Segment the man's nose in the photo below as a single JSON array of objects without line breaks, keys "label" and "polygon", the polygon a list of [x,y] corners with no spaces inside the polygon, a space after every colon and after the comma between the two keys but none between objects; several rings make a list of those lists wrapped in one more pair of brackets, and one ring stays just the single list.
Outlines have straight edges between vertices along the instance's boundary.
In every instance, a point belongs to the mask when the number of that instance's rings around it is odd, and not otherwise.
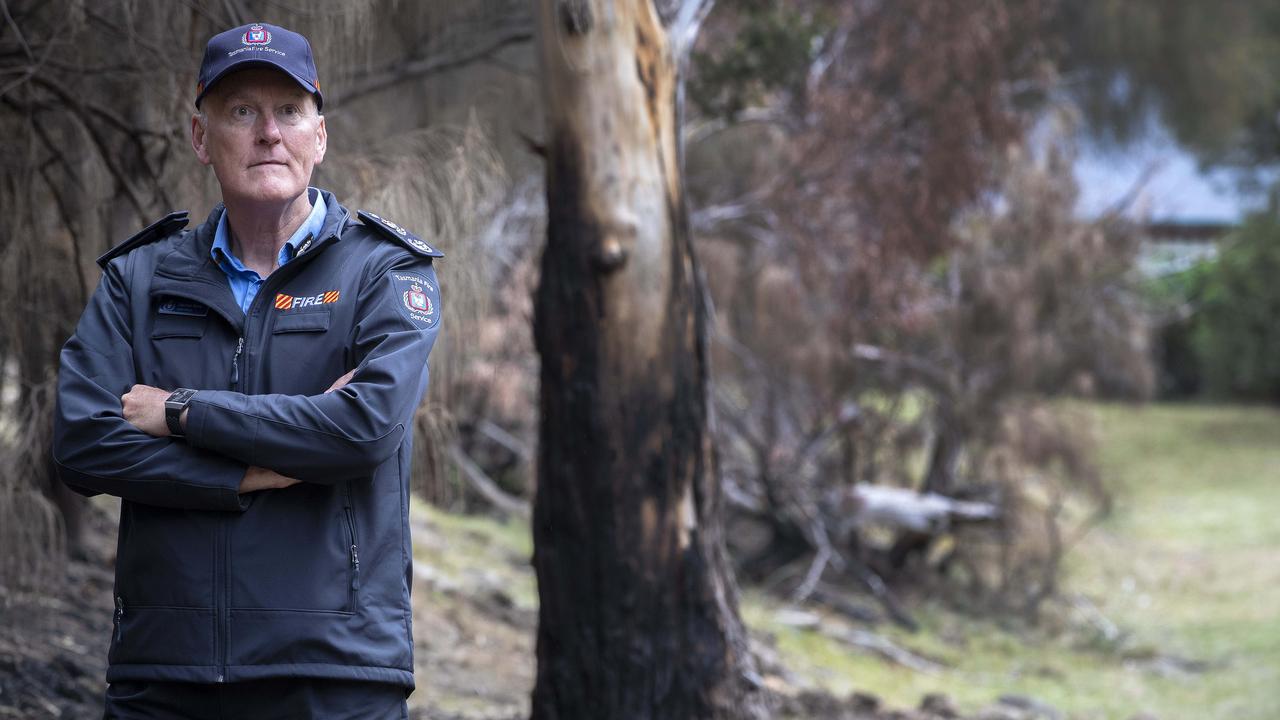
[{"label": "man's nose", "polygon": [[268,144],[275,144],[281,141],[281,134],[273,113],[261,113],[257,125],[257,139],[259,143]]}]

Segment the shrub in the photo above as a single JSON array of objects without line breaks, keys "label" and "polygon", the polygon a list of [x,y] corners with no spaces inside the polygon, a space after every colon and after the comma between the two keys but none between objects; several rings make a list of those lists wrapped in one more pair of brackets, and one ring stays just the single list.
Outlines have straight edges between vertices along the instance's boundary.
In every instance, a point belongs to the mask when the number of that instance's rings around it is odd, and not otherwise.
[{"label": "shrub", "polygon": [[1192,292],[1198,304],[1192,340],[1202,370],[1206,394],[1224,398],[1280,402],[1280,242],[1280,221],[1269,215],[1260,214],[1252,217],[1227,241],[1218,260],[1206,268]]}]

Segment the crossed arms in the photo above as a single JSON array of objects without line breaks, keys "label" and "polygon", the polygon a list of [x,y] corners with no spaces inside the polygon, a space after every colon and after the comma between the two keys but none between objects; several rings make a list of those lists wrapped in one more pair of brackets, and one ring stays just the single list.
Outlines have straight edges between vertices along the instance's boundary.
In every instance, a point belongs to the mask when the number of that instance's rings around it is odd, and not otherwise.
[{"label": "crossed arms", "polygon": [[165,390],[136,383],[131,328],[123,313],[130,301],[120,258],[109,264],[75,331],[62,350],[54,428],[54,459],[61,479],[75,491],[89,496],[105,493],[146,504],[187,509],[241,511],[249,505],[245,493],[303,482],[328,483],[371,476],[376,467],[395,453],[427,386],[426,361],[439,327],[415,325],[398,310],[399,296],[390,284],[389,271],[411,272],[435,279],[430,263],[405,255],[373,274],[357,298],[353,351],[357,366],[320,395],[250,395],[224,390],[201,390],[186,411],[186,442],[170,439],[162,417]]},{"label": "crossed arms", "polygon": [[[122,415],[125,420],[150,436],[159,438],[171,435],[165,419],[165,401],[172,391],[145,385],[134,384],[121,398]],[[252,465],[247,467],[245,474],[238,487],[238,495],[261,490],[285,488],[302,481],[288,477],[267,468]],[[343,387],[351,380],[355,373],[354,369],[334,381],[323,393],[327,394]],[[180,422],[185,431],[189,412],[184,410]]]}]

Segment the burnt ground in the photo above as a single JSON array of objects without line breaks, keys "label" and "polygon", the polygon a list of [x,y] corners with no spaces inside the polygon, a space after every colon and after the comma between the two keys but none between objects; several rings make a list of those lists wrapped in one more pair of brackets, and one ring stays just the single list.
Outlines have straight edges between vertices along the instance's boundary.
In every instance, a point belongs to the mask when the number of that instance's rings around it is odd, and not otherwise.
[{"label": "burnt ground", "polygon": [[[516,539],[487,535],[483,525],[428,509],[415,508],[415,622],[417,691],[410,697],[411,717],[417,720],[522,720],[528,717],[528,699],[534,680],[535,595],[527,548]],[[0,720],[48,718],[97,720],[100,716],[112,611],[111,593],[115,530],[112,508],[96,506],[89,530],[89,557],[67,561],[63,586],[48,594],[16,593],[0,589]],[[784,668],[777,667],[768,638],[756,638],[778,720],[926,720],[961,717],[944,696],[927,696],[915,710],[885,709],[875,696],[858,693],[845,698],[792,686]],[[1053,710],[1008,704],[992,706],[970,720],[1028,720],[1059,717]]]}]

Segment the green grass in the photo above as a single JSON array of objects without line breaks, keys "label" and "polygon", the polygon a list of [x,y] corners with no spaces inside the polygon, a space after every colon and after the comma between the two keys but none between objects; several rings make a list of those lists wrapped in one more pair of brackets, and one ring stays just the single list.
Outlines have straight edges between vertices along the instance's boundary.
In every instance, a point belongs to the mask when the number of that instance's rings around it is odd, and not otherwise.
[{"label": "green grass", "polygon": [[414,557],[432,572],[438,574],[444,583],[462,588],[488,587],[498,589],[510,597],[517,608],[537,609],[536,583],[530,561],[532,554],[532,537],[528,522],[516,520],[503,521],[485,517],[450,514],[414,497],[411,506],[411,514],[430,531],[430,537],[415,537]]},{"label": "green grass", "polygon": [[[926,674],[892,665],[812,631],[789,628],[776,621],[776,603],[749,592],[744,598],[744,614],[751,626],[774,633],[785,664],[805,680],[839,693],[862,690],[880,695],[893,706],[911,707],[927,692],[945,692],[970,712],[1007,693],[1026,694],[1059,708],[1076,720],[1126,719],[1144,710],[1163,720],[1275,720],[1280,717],[1280,519],[1280,412],[1257,408],[1155,405],[1144,408],[1105,406],[1095,407],[1101,466],[1117,497],[1116,511],[1072,552],[1067,563],[1066,589],[1088,599],[1124,632],[1119,639],[1089,633],[1082,621],[1069,622],[1065,632],[1013,632],[988,621],[974,621],[929,605],[915,611],[925,630],[914,635],[888,627],[876,629],[900,645],[943,662],[947,669]],[[1185,672],[1156,659],[1208,662],[1207,672]]]},{"label": "green grass", "polygon": [[[1103,405],[1083,408],[1096,422],[1101,467],[1116,496],[1115,512],[1074,549],[1066,561],[1065,589],[1086,599],[1123,631],[1119,638],[1103,637],[1074,610],[1057,610],[1057,630],[1012,630],[997,623],[959,615],[933,602],[911,610],[925,629],[913,634],[889,626],[874,629],[901,646],[945,665],[935,674],[908,670],[815,632],[786,626],[778,621],[779,602],[749,590],[743,596],[743,615],[753,629],[774,634],[784,664],[802,682],[842,694],[857,690],[879,694],[891,707],[915,707],[926,692],[944,692],[970,713],[1006,694],[1028,695],[1064,711],[1071,720],[1127,720],[1143,710],[1162,720],[1280,720],[1280,518],[1280,412],[1260,408],[1155,405],[1142,408]],[[431,532],[415,548],[415,555],[448,582],[465,585],[500,586],[522,608],[536,608],[536,586],[528,560],[533,550],[528,523],[451,515],[415,501],[414,516]],[[1157,671],[1155,661],[1163,657],[1209,663],[1206,672]]]}]

